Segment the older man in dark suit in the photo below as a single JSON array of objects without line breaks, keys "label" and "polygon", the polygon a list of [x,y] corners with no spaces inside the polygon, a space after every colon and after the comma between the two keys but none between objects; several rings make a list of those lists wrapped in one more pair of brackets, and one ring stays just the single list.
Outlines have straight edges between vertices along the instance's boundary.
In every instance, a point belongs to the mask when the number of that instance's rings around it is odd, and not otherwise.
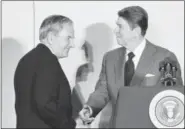
[{"label": "older man in dark suit", "polygon": [[67,79],[57,59],[67,57],[69,49],[73,47],[74,45],[72,41],[74,37],[74,33],[73,24],[72,20],[64,16],[58,15],[53,15],[46,18],[42,23],[40,29],[40,34],[39,38],[41,42],[38,46],[29,52],[19,61],[15,74],[14,79],[15,93],[16,97],[15,106],[17,118],[17,128],[75,128],[76,123],[72,118],[71,93],[71,90]]},{"label": "older man in dark suit", "polygon": [[[180,66],[175,55],[167,49],[157,46],[148,41],[145,37],[146,32],[148,27],[148,15],[146,11],[142,8],[138,6],[130,6],[132,7],[127,7],[123,9],[118,12],[117,27],[115,31],[118,43],[123,47],[116,49],[106,53],[103,59],[102,68],[99,79],[96,85],[95,91],[91,94],[86,104],[79,114],[81,119],[85,122],[88,123],[92,122],[94,117],[103,109],[108,102],[110,102],[112,106],[112,116],[114,115],[115,107],[118,91],[121,86],[140,86],[144,85],[151,86],[161,86],[159,82],[160,79],[159,64],[162,61],[167,57],[168,57],[177,62],[178,71],[177,72],[177,86],[182,84],[181,71]],[[110,121],[110,127],[112,122]]]}]

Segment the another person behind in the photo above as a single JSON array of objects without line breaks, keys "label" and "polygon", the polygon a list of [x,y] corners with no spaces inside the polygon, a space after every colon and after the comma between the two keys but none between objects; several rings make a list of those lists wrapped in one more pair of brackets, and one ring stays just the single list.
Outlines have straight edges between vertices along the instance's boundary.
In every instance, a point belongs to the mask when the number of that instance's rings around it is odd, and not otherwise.
[{"label": "another person behind", "polygon": [[[168,57],[177,62],[178,71],[176,75],[177,79],[177,84],[175,86],[182,85],[181,69],[176,57],[175,54],[164,48],[155,45],[148,41],[145,37],[146,32],[148,27],[148,15],[146,11],[142,8],[138,6],[131,6],[123,9],[118,12],[118,18],[116,23],[117,25],[115,32],[117,39],[118,44],[123,47],[111,51],[106,53],[103,58],[102,69],[94,92],[90,96],[87,102],[82,109],[79,114],[81,119],[87,123],[91,123],[96,115],[104,108],[106,104],[110,101],[112,106],[112,113],[111,117],[115,116],[114,115],[115,108],[118,91],[121,86],[131,86],[129,87],[138,86],[136,87],[145,86],[156,86],[160,87],[160,80],[159,63]],[[113,126],[112,125],[112,120],[111,119],[109,127]],[[147,76],[151,74],[153,76]]]},{"label": "another person behind", "polygon": [[88,67],[88,63],[82,65],[78,68],[76,76],[76,84],[72,91],[72,98],[73,114],[73,118],[76,119],[77,119],[79,111],[83,108],[83,104],[85,103],[85,99],[83,97],[81,92],[81,88],[79,83],[85,81],[87,81],[87,77],[89,72]]},{"label": "another person behind", "polygon": [[74,47],[73,41],[74,35],[74,29],[72,20],[64,16],[60,15],[51,15],[45,19],[42,23],[40,27],[39,34],[40,43],[23,57],[20,60],[16,69],[14,78],[15,96],[15,106],[17,118],[17,128],[75,128],[76,123],[72,118],[71,91],[69,83],[59,62],[58,59],[67,57],[69,52],[70,48]]},{"label": "another person behind", "polygon": [[84,88],[80,86],[81,84],[81,82],[85,82],[88,81],[88,76],[90,72],[93,72],[93,53],[91,44],[89,44],[86,40],[85,42],[82,46],[81,49],[84,53],[84,58],[85,56],[84,60],[86,63],[81,65],[77,70],[76,75],[76,81],[75,86],[72,91],[72,97],[73,113],[73,118],[76,119],[78,118],[78,114],[81,109],[82,109],[85,102],[85,100],[83,96],[82,95],[81,88]]}]

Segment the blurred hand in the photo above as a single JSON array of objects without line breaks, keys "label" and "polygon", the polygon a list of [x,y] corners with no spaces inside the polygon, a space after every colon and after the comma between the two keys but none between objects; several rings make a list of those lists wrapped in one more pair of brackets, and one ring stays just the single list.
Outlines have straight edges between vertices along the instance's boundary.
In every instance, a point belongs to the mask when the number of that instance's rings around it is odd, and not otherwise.
[{"label": "blurred hand", "polygon": [[85,125],[81,118],[78,118],[74,121],[76,121],[76,127],[74,128],[86,128],[87,129],[91,127],[92,126],[87,124]]},{"label": "blurred hand", "polygon": [[82,118],[83,123],[86,125],[91,123],[94,119],[92,116],[91,118],[92,114],[92,110],[90,106],[86,105],[84,105],[83,109],[79,112],[79,116],[81,120]]}]

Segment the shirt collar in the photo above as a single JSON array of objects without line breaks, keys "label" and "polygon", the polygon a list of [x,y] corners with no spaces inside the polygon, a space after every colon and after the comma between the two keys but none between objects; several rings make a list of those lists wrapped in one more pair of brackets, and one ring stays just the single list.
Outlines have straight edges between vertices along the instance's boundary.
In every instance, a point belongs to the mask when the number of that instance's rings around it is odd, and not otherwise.
[{"label": "shirt collar", "polygon": [[146,39],[143,39],[143,40],[139,45],[134,51],[133,54],[134,52],[135,56],[139,55],[140,56],[144,49],[146,44]]},{"label": "shirt collar", "polygon": [[[142,41],[136,48],[133,52],[136,58],[137,55],[138,56],[140,57],[146,45],[146,41],[145,37]],[[129,51],[127,48],[127,54],[130,52],[132,51]]]}]

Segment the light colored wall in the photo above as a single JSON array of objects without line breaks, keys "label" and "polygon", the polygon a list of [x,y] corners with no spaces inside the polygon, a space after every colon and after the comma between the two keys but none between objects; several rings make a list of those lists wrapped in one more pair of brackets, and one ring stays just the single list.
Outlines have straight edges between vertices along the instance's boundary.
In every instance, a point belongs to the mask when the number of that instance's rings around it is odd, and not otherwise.
[{"label": "light colored wall", "polygon": [[24,2],[22,1],[14,1],[16,2],[10,1],[3,1],[2,4],[2,127],[5,128],[15,128],[16,126],[16,119],[14,106],[15,102],[15,98],[13,80],[15,69],[20,58],[27,52],[34,47],[33,32],[34,34],[33,19],[33,7],[32,9],[33,2],[29,1]]},{"label": "light colored wall", "polygon": [[[93,49],[93,54],[94,60],[93,64],[94,68],[94,72],[90,73],[88,77],[88,81],[80,84],[82,94],[86,101],[89,95],[94,89],[95,84],[99,76],[103,54],[107,51],[117,47],[119,47],[116,42],[113,30],[116,26],[115,22],[117,18],[117,11],[127,6],[134,5],[140,5],[147,10],[149,17],[149,26],[146,37],[153,43],[169,49],[175,53],[181,65],[183,78],[184,78],[184,3],[179,1],[175,2],[147,1],[99,1],[48,1],[35,1],[35,21],[33,17],[33,2],[29,1],[23,1],[17,2],[8,1],[3,3],[2,8],[2,24],[3,28],[2,33],[3,43],[2,47],[3,53],[2,59],[3,63],[2,80],[3,84],[2,89],[3,96],[2,101],[3,104],[2,109],[3,111],[2,116],[3,120],[2,122],[3,128],[10,128],[15,127],[16,119],[15,120],[14,101],[14,97],[13,76],[15,68],[19,59],[27,52],[39,43],[38,36],[38,31],[41,23],[44,18],[52,14],[59,14],[68,16],[74,21],[75,27],[75,41],[76,47],[71,50],[68,58],[59,60],[67,76],[71,86],[71,88],[75,86],[75,76],[77,68],[82,64],[85,63],[83,52],[80,48],[82,44],[86,41],[92,45]],[[93,127],[97,127],[99,120],[99,115],[94,123]]]},{"label": "light colored wall", "polygon": [[[75,87],[75,72],[79,65],[84,63],[84,61],[81,57],[82,53],[79,47],[83,44],[85,40],[92,45],[93,49],[93,54],[94,60],[93,64],[94,68],[94,72],[90,73],[88,77],[88,81],[80,83],[81,92],[86,101],[88,98],[90,93],[93,91],[100,72],[102,59],[104,53],[111,49],[119,47],[116,42],[113,30],[116,26],[115,22],[117,18],[117,11],[127,6],[134,5],[138,5],[146,9],[148,13],[149,17],[149,27],[146,36],[147,39],[155,44],[159,45],[163,47],[167,48],[175,53],[181,65],[183,78],[184,78],[184,28],[184,6],[183,2],[165,2],[157,1],[159,2],[151,1],[102,1],[96,2],[98,1],[78,1],[50,2],[52,1],[44,2],[38,1],[35,2],[36,16],[36,23],[35,30],[36,44],[38,41],[38,30],[41,23],[43,19],[49,15],[55,14],[59,14],[67,16],[71,18],[74,22],[76,39],[75,43],[76,45],[76,49],[72,49],[68,58],[60,60],[61,64],[62,65],[67,76],[70,81],[71,87]],[[99,115],[94,123],[92,127],[97,127],[99,121],[100,115]]]},{"label": "light colored wall", "polygon": [[[0,83],[2,86],[2,66],[1,68],[2,64],[0,62]],[[2,60],[2,43],[0,46],[0,60]],[[2,105],[2,96],[1,98],[2,94],[2,89],[1,91],[2,87],[1,85],[0,92],[0,101]],[[0,14],[3,14],[2,13],[1,9],[2,10],[1,2],[0,0]],[[2,121],[0,117],[0,127],[2,127]],[[2,106],[0,106],[0,111],[2,110]],[[2,25],[2,21],[1,19],[0,24]],[[0,25],[0,30],[1,30],[2,30],[2,26],[1,27]],[[2,112],[0,112],[0,114],[2,117]],[[0,36],[2,34],[1,31],[0,31]],[[2,41],[1,37],[0,38]],[[0,16],[3,17],[1,15]]]}]

